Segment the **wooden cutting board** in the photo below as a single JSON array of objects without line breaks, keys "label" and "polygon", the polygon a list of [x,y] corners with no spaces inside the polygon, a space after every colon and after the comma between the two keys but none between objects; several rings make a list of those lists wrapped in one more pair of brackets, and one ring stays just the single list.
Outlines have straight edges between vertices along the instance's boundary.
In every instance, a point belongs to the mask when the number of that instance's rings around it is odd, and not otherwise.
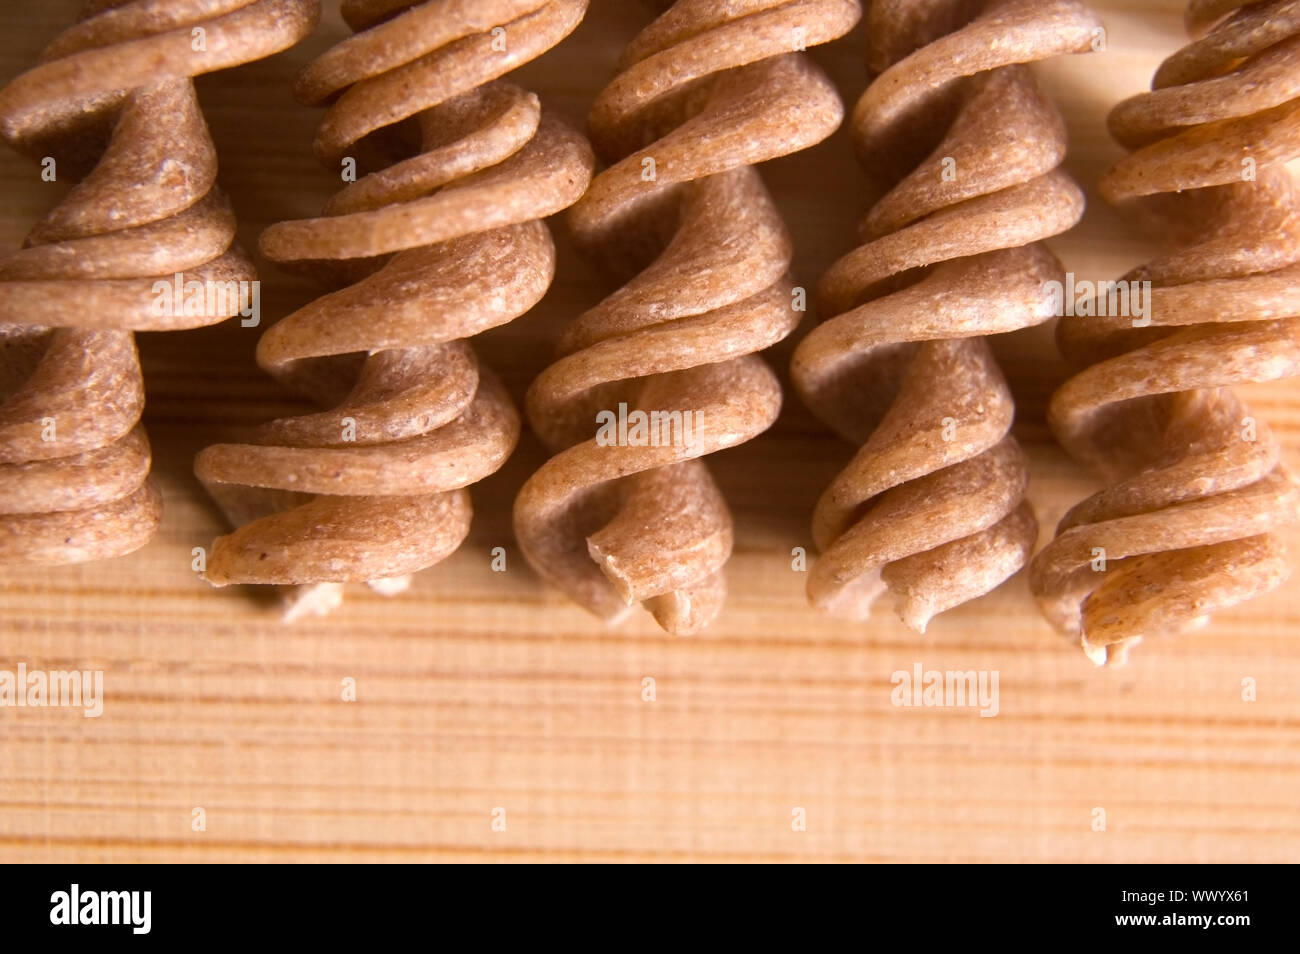
[{"label": "wooden cutting board", "polygon": [[[1300,618],[1292,585],[1219,617],[1198,634],[1140,646],[1128,667],[1099,671],[1039,619],[1023,576],[913,635],[886,608],[861,625],[824,620],[807,608],[791,548],[809,546],[809,515],[816,496],[851,453],[789,396],[780,422],[760,439],[709,459],[737,517],[728,607],[706,636],[673,639],[641,613],[619,629],[606,628],[542,585],[523,560],[510,533],[509,504],[543,455],[529,434],[504,470],[474,488],[475,526],[462,550],[392,599],[356,587],[333,617],[284,625],[266,594],[210,588],[191,571],[191,547],[206,546],[224,528],[190,471],[196,450],[295,407],[252,363],[257,332],[233,322],[211,330],[141,337],[156,474],[167,500],[163,526],[150,546],[112,563],[0,572],[0,669],[104,669],[103,717],[66,709],[0,709],[0,859],[7,861],[634,860],[1293,861],[1300,857]],[[297,69],[346,33],[329,0],[330,14],[313,37],[286,54],[198,81],[247,247],[269,222],[315,214],[337,183],[309,154],[316,111],[294,104],[288,90]],[[1153,253],[1092,192],[1100,172],[1120,153],[1104,133],[1105,110],[1146,85],[1158,60],[1182,41],[1181,0],[1105,0],[1109,52],[1046,63],[1040,73],[1070,121],[1072,173],[1091,191],[1086,221],[1052,246],[1079,278],[1113,278]],[[807,286],[851,244],[864,189],[845,134],[763,169],[797,239],[796,281]],[[1021,405],[1018,429],[1033,459],[1031,496],[1046,530],[1094,485],[1052,444],[1043,421],[1045,399],[1062,375],[1047,328],[997,341]],[[645,16],[637,3],[596,0],[586,22],[561,46],[515,75],[555,109],[578,121]],[[546,362],[560,327],[611,289],[570,251],[559,220],[561,259],[555,286],[535,311],[479,340],[517,397]],[[923,669],[998,671],[999,715],[982,719],[975,710],[892,706],[891,673]],[[75,0],[0,8],[0,80],[16,76],[75,13]],[[3,247],[12,248],[66,186],[41,182],[35,165],[5,150],[0,156]],[[1300,384],[1251,389],[1249,399],[1300,461]],[[814,53],[851,105],[864,86],[862,30]],[[307,281],[264,268],[264,315],[271,321],[316,294]],[[490,550],[505,547],[507,572],[491,571]],[[784,373],[789,343],[770,356]],[[356,702],[342,700],[347,679],[355,680]]]}]

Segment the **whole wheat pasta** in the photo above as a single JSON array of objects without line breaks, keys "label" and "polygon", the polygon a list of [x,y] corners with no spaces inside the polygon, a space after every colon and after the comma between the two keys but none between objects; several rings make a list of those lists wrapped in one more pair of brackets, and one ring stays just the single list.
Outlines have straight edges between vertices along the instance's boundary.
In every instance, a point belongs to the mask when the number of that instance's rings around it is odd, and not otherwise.
[{"label": "whole wheat pasta", "polygon": [[846,619],[866,619],[873,601],[888,588],[906,625],[922,632],[934,615],[992,590],[1024,565],[1036,540],[1036,522],[1026,498],[1026,458],[1011,435],[1014,401],[983,337],[1042,323],[1054,314],[1047,283],[1065,278],[1058,260],[1040,242],[1073,226],[1083,213],[1083,193],[1059,167],[1067,150],[1064,124],[1025,64],[1091,48],[1101,24],[1079,0],[935,0],[923,3],[877,0],[868,13],[870,84],[853,111],[852,130],[861,159],[889,191],[872,207],[859,228],[863,244],[830,267],[818,289],[821,314],[832,316],[803,339],[793,356],[792,377],[808,407],[860,450],[819,499],[813,515],[813,539],[821,554],[809,573],[808,596],[815,607]]},{"label": "whole wheat pasta", "polygon": [[[289,615],[327,610],[339,601],[343,582],[365,581],[386,594],[402,589],[414,571],[433,565],[455,550],[468,532],[471,510],[467,487],[499,468],[518,441],[519,419],[504,388],[464,339],[520,316],[542,297],[554,276],[554,245],[541,218],[573,204],[590,180],[595,160],[584,137],[543,112],[535,95],[498,78],[551,48],[578,26],[588,0],[435,0],[414,4],[384,0],[345,0],[342,13],[357,34],[331,48],[304,69],[294,91],[305,104],[328,104],[313,145],[318,158],[336,168],[353,159],[363,173],[337,193],[319,218],[279,223],[262,233],[261,250],[274,261],[328,265],[354,283],[314,301],[271,327],[259,342],[257,360],[266,371],[331,409],[265,424],[248,443],[212,445],[198,456],[195,471],[238,530],[215,541],[205,576],[211,583],[305,584],[289,591]],[[418,126],[418,144],[410,146],[402,138],[408,126]]]},{"label": "whole wheat pasta", "polygon": [[1133,152],[1107,172],[1100,185],[1106,199],[1154,220],[1174,250],[1124,276],[1123,282],[1152,284],[1143,326],[1115,314],[1063,320],[1057,337],[1065,355],[1081,369],[1054,394],[1049,415],[1053,430],[1070,454],[1098,469],[1107,486],[1066,514],[1053,541],[1033,561],[1030,583],[1047,618],[1098,663],[1119,662],[1143,636],[1176,633],[1206,620],[1208,614],[1273,589],[1288,577],[1289,563],[1276,530],[1297,517],[1297,488],[1268,429],[1239,402],[1231,386],[1292,376],[1300,369],[1300,235],[1296,189],[1282,164],[1300,154],[1300,4],[1292,0],[1258,3],[1195,0],[1187,9],[1188,26],[1198,38],[1169,57],[1156,72],[1152,90],[1121,103],[1109,116],[1112,135]]},{"label": "whole wheat pasta", "polygon": [[791,238],[752,165],[814,145],[839,126],[844,109],[832,85],[800,49],[842,36],[861,16],[856,0],[748,0],[725,3],[679,0],[639,34],[624,51],[615,79],[599,94],[588,119],[596,149],[612,162],[569,215],[577,241],[629,282],[569,326],[559,345],[560,358],[542,373],[528,392],[527,412],[534,429],[555,455],[525,483],[515,503],[515,531],[527,559],[543,577],[591,612],[613,621],[641,602],[668,632],[691,633],[709,624],[726,598],[723,568],[732,548],[732,520],[726,504],[700,457],[751,439],[772,424],[779,410],[782,392],[774,375],[755,353],[788,335],[799,321],[788,273]]},{"label": "whole wheat pasta", "polygon": [[[17,149],[38,159],[57,176],[81,180],[30,232],[22,249],[0,258],[0,563],[66,564],[128,553],[147,542],[159,523],[162,500],[148,478],[151,448],[139,422],[144,396],[133,331],[190,328],[223,320],[246,308],[253,263],[233,242],[235,222],[229,203],[216,187],[217,157],[189,77],[265,57],[295,42],[312,29],[317,13],[314,0],[143,0],[113,3],[100,1],[44,50],[40,64],[0,89],[0,134]],[[160,296],[175,280],[182,291],[181,299]]]}]

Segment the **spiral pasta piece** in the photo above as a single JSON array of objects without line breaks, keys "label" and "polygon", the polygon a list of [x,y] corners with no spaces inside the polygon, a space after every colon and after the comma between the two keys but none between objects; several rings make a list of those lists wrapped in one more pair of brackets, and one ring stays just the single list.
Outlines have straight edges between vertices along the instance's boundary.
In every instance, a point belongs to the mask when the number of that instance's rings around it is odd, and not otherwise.
[{"label": "spiral pasta piece", "polygon": [[[65,564],[125,554],[150,539],[161,517],[161,497],[148,479],[151,448],[140,424],[144,395],[133,331],[194,328],[232,317],[248,306],[255,273],[250,259],[233,242],[236,224],[229,203],[216,186],[217,159],[190,77],[267,56],[294,43],[312,28],[317,12],[314,0],[139,0],[92,3],[82,20],[59,35],[42,54],[41,63],[0,89],[0,134],[19,151],[52,162],[54,173],[81,179],[29,234],[23,248],[0,258],[0,564]],[[181,297],[159,297],[177,281]]]},{"label": "spiral pasta piece", "polygon": [[[215,541],[206,571],[208,582],[289,584],[289,615],[325,611],[338,603],[345,582],[365,581],[386,594],[402,589],[414,571],[433,565],[455,550],[468,532],[471,510],[467,487],[500,468],[518,440],[519,417],[499,380],[479,362],[466,339],[524,314],[544,295],[554,275],[554,245],[542,218],[573,204],[590,180],[595,158],[583,136],[542,112],[537,96],[499,78],[546,51],[570,33],[585,15],[587,0],[434,0],[414,4],[380,0],[348,0],[342,10],[357,34],[326,51],[301,73],[295,92],[306,104],[330,103],[318,128],[314,152],[329,165],[351,157],[366,171],[332,198],[321,217],[275,224],[259,241],[268,259],[328,268],[351,283],[306,305],[271,327],[258,343],[257,360],[267,372],[331,409],[270,422],[245,443],[212,445],[196,459],[196,472],[237,529]],[[402,141],[406,126],[418,126],[418,146]]]},{"label": "spiral pasta piece", "polygon": [[856,0],[749,0],[731,3],[679,0],[638,35],[623,53],[615,79],[596,97],[588,128],[598,152],[611,162],[569,214],[577,242],[629,281],[565,330],[557,359],[527,392],[528,420],[554,455],[526,482],[515,503],[515,530],[524,553],[543,578],[607,621],[619,619],[640,602],[669,633],[692,633],[708,625],[726,599],[723,568],[732,548],[732,520],[725,501],[700,457],[751,439],[773,423],[782,404],[779,383],[756,353],[786,336],[798,324],[788,272],[793,246],[779,214],[752,165],[808,147],[828,136],[841,123],[843,107],[831,83],[800,50],[845,34],[861,15]]},{"label": "spiral pasta piece", "polygon": [[1297,487],[1271,432],[1242,405],[1231,386],[1294,376],[1300,368],[1300,203],[1284,163],[1300,154],[1300,3],[1289,0],[1253,3],[1193,0],[1186,19],[1197,38],[1163,62],[1151,90],[1118,104],[1109,117],[1111,133],[1132,152],[1104,174],[1100,187],[1105,198],[1156,223],[1173,248],[1166,256],[1131,271],[1123,280],[1152,283],[1145,327],[1115,316],[1063,319],[1057,333],[1062,352],[1080,369],[1051,400],[1050,422],[1063,447],[1102,474],[1106,487],[1066,513],[1053,540],[1033,560],[1030,583],[1047,618],[1097,663],[1120,662],[1143,636],[1175,633],[1203,623],[1211,613],[1269,591],[1288,578],[1289,562],[1276,530],[1297,518]]},{"label": "spiral pasta piece", "polygon": [[1027,473],[1024,455],[1009,432],[1015,411],[1012,396],[982,336],[1040,324],[1054,314],[1047,283],[1065,278],[1060,264],[1041,242],[1072,227],[1083,213],[1083,193],[1059,167],[1067,150],[1064,123],[1025,65],[1048,57],[1090,49],[1100,23],[1078,0],[996,0],[990,3],[877,1],[868,11],[869,67],[877,74],[855,107],[851,125],[859,156],[889,191],[870,209],[859,230],[864,243],[831,266],[818,287],[820,311],[829,317],[802,341],[793,356],[792,377],[807,406],[860,450],[820,497],[813,515],[813,539],[821,554],[809,573],[808,594],[813,606],[846,619],[865,619],[875,598],[890,589],[904,623],[921,632],[934,615],[992,590],[1024,565],[1036,539],[1036,521],[1025,496]]}]

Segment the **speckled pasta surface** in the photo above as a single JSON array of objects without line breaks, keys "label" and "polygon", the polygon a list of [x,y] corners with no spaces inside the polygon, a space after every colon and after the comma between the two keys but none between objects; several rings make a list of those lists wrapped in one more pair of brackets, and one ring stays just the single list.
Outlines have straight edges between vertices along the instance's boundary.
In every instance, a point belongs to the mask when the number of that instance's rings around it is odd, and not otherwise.
[{"label": "speckled pasta surface", "polygon": [[[0,89],[0,134],[15,148],[37,159],[53,177],[80,180],[30,232],[23,248],[0,258],[0,563],[64,564],[120,555],[144,545],[159,524],[162,500],[148,478],[151,450],[139,420],[145,398],[132,331],[191,328],[223,320],[247,308],[254,272],[249,257],[233,244],[235,225],[229,202],[216,187],[217,158],[190,77],[261,58],[291,45],[312,29],[318,13],[315,0],[140,0],[112,3],[99,1],[45,49],[40,64]],[[159,290],[173,287],[181,293],[165,298]]]},{"label": "speckled pasta surface", "polygon": [[600,92],[589,115],[589,130],[597,150],[610,163],[569,215],[576,241],[627,283],[572,323],[560,342],[558,359],[535,381],[526,398],[530,423],[555,455],[525,483],[515,503],[515,531],[526,557],[544,578],[594,614],[613,621],[642,603],[666,631],[685,635],[714,620],[726,597],[723,568],[733,546],[730,510],[700,457],[753,438],[774,423],[782,392],[770,368],[754,354],[791,333],[799,318],[787,274],[792,252],[790,237],[753,164],[808,147],[829,135],[842,121],[843,106],[828,80],[800,49],[844,35],[861,16],[856,0],[747,0],[727,3],[680,0],[645,28],[624,51],[615,78]]},{"label": "speckled pasta surface", "polygon": [[340,600],[344,583],[364,581],[385,594],[401,590],[411,575],[453,553],[467,533],[472,512],[467,487],[499,468],[517,443],[520,421],[507,393],[465,339],[520,316],[542,297],[554,276],[554,245],[542,218],[573,204],[590,182],[595,159],[583,135],[546,114],[535,95],[500,78],[563,40],[584,17],[588,0],[433,0],[416,4],[379,0],[345,0],[342,13],[356,34],[326,51],[300,74],[295,93],[306,104],[328,104],[313,144],[318,158],[334,169],[353,159],[358,171],[317,218],[276,224],[262,233],[260,248],[273,261],[302,264],[345,285],[274,324],[258,343],[257,359],[265,370],[329,410],[269,422],[248,443],[212,445],[197,456],[196,472],[237,530],[215,541],[205,577],[213,583],[287,584],[289,615],[327,610]]},{"label": "speckled pasta surface", "polygon": [[1125,283],[1150,283],[1149,325],[1135,327],[1129,318],[1107,316],[1063,319],[1058,336],[1062,350],[1079,370],[1053,397],[1050,417],[1054,432],[1066,449],[1104,476],[1106,488],[1071,509],[1032,566],[1032,587],[1047,618],[1098,663],[1121,660],[1142,637],[1174,634],[1202,622],[1211,614],[1279,586],[1289,576],[1289,561],[1274,530],[1297,519],[1297,488],[1272,435],[1235,396],[1231,386],[1294,376],[1300,368],[1300,228],[1295,184],[1282,165],[1300,154],[1300,8],[1294,0],[1254,3],[1196,0],[1186,10],[1193,41],[1168,58],[1155,75],[1151,90],[1119,104],[1110,115],[1111,134],[1133,152],[1108,171],[1100,184],[1105,198],[1156,224],[1172,251],[1124,276]]},{"label": "speckled pasta surface", "polygon": [[889,589],[904,622],[922,632],[934,615],[992,590],[1026,564],[1036,539],[1036,520],[1025,498],[1028,467],[1011,434],[1014,400],[982,336],[1039,324],[1054,315],[1047,283],[1064,279],[1060,263],[1040,242],[1073,226],[1083,213],[1083,193],[1059,167],[1067,151],[1064,123],[1025,64],[1062,54],[1089,51],[1101,24],[1078,0],[928,1],[876,0],[868,12],[868,67],[874,77],[851,115],[854,142],[868,173],[883,193],[859,227],[862,244],[831,266],[819,286],[819,309],[825,320],[802,341],[793,358],[792,377],[806,404],[859,451],[819,498],[813,517],[813,539],[821,554],[809,573],[808,594],[813,605],[840,618],[865,619],[878,596]]}]

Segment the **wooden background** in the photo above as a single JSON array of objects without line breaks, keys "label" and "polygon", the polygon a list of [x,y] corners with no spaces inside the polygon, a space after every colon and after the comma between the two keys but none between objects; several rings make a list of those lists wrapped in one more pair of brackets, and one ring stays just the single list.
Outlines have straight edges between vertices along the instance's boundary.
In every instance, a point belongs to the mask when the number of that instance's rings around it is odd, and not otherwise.
[{"label": "wooden background", "polygon": [[[1127,668],[1099,671],[1039,619],[1021,575],[990,596],[939,618],[922,638],[903,628],[884,604],[875,620],[858,626],[820,619],[804,603],[805,574],[791,571],[790,548],[807,545],[811,504],[849,454],[790,397],[780,422],[759,440],[709,459],[737,515],[730,604],[707,636],[672,639],[644,614],[609,630],[542,586],[520,557],[508,528],[511,498],[542,457],[530,435],[503,471],[473,489],[477,518],[467,545],[394,599],[356,587],[332,618],[282,625],[271,601],[241,589],[212,590],[190,571],[190,547],[209,544],[222,524],[190,473],[195,450],[294,407],[252,364],[256,332],[232,322],[217,329],[141,337],[149,400],[146,418],[167,510],[161,531],[148,547],[115,562],[0,574],[0,668],[105,669],[105,714],[95,721],[74,710],[0,709],[0,859],[8,861],[524,860],[1293,861],[1300,857],[1300,636],[1292,586],[1219,617],[1198,635],[1140,646]],[[270,221],[313,214],[338,184],[309,155],[316,111],[294,104],[288,90],[296,69],[345,33],[329,0],[327,20],[307,42],[278,57],[198,81],[247,247]],[[1181,42],[1180,0],[1106,0],[1110,52],[1049,63],[1040,72],[1071,122],[1071,171],[1090,189],[1118,151],[1103,131],[1108,106],[1145,86],[1158,59]],[[810,287],[829,262],[850,247],[863,190],[844,134],[763,170],[798,239],[797,280]],[[1092,486],[1049,441],[1042,409],[1060,372],[1046,328],[998,341],[1021,403],[1019,432],[1033,455],[1032,499],[1046,528]],[[645,16],[637,3],[596,0],[586,22],[565,43],[515,76],[577,121]],[[544,364],[560,327],[609,289],[568,250],[564,237],[557,283],[536,311],[480,340],[517,395]],[[999,670],[1000,716],[980,719],[973,709],[902,709],[890,705],[891,672],[924,668]],[[1151,253],[1095,198],[1083,225],[1052,245],[1080,278],[1113,278]],[[74,14],[75,1],[0,3],[0,80],[17,75]],[[0,157],[3,247],[14,247],[65,186],[41,183],[36,166],[5,150]],[[1297,384],[1255,389],[1251,400],[1300,460]],[[851,104],[864,87],[861,30],[815,53]],[[264,269],[264,324],[315,294],[302,280]],[[490,572],[490,548],[508,549],[508,573]],[[340,701],[344,678],[357,680],[357,702]],[[1244,677],[1257,680],[1258,701],[1242,701]],[[656,702],[641,701],[643,678],[656,680]],[[793,809],[806,810],[807,831],[792,831]],[[191,830],[193,808],[205,809],[206,831]],[[1096,807],[1106,810],[1106,831],[1092,830]],[[505,808],[506,831],[491,827],[495,808]],[[784,369],[789,343],[772,356]]]}]

